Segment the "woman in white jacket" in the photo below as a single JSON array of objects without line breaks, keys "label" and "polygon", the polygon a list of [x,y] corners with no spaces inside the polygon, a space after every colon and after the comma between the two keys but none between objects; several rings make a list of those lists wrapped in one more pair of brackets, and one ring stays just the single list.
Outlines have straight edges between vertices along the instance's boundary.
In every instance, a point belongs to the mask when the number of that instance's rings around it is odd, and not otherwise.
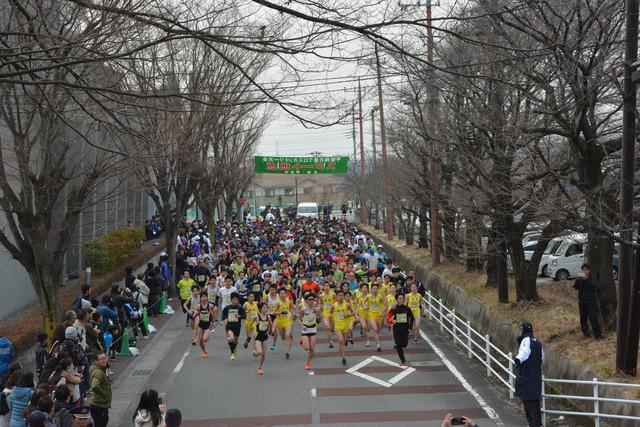
[{"label": "woman in white jacket", "polygon": [[143,392],[140,398],[139,404],[133,417],[134,427],[165,427],[165,423],[164,416],[166,412],[166,407],[163,403],[159,402],[158,393],[154,390],[150,389]]}]

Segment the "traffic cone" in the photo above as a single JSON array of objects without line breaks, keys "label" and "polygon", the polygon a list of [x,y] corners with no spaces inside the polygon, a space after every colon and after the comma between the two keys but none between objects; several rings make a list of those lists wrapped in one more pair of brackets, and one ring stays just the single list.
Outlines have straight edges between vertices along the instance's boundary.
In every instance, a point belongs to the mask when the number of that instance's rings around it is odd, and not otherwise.
[{"label": "traffic cone", "polygon": [[129,350],[130,344],[129,339],[128,328],[125,328],[123,332],[121,347],[121,349],[119,353],[117,353],[121,356],[132,356],[130,349]]},{"label": "traffic cone", "polygon": [[145,330],[146,331],[148,331],[149,324],[147,311],[147,307],[143,307],[143,322]]},{"label": "traffic cone", "polygon": [[163,314],[166,309],[167,305],[166,292],[163,292],[162,295],[160,302],[159,312]]}]

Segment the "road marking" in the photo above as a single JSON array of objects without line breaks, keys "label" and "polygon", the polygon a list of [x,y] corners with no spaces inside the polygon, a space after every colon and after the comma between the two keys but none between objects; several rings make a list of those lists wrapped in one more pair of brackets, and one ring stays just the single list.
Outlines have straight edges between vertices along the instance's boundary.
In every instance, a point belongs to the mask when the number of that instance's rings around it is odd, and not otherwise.
[{"label": "road marking", "polygon": [[488,404],[484,399],[464,377],[458,369],[449,361],[440,348],[436,346],[432,340],[428,337],[424,331],[420,331],[421,336],[439,357],[445,365],[458,380],[461,384],[474,398],[482,408],[489,418],[492,419],[497,426],[504,426],[504,425],[499,416]]},{"label": "road marking", "polygon": [[188,348],[184,353],[182,357],[176,366],[173,371],[173,374],[177,375],[182,368],[191,350]]},{"label": "road marking", "polygon": [[313,371],[311,371],[307,374],[311,376],[315,375]]},{"label": "road marking", "polygon": [[[416,369],[411,367],[401,365],[393,361],[377,356],[372,356],[348,369],[345,372],[359,377],[384,387],[388,388],[399,382],[405,377],[416,371]],[[374,361],[381,362],[399,369],[403,371],[398,374],[387,381],[359,372],[359,370]]]},{"label": "road marking", "polygon": [[317,392],[316,388],[312,388],[311,391],[311,396],[313,397],[317,397]]}]

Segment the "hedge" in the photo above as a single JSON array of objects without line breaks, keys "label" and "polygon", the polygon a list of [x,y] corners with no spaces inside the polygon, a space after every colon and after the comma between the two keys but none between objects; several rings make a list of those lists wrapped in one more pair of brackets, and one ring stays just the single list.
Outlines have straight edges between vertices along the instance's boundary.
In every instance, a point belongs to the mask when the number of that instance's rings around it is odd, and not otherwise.
[{"label": "hedge", "polygon": [[102,274],[113,270],[127,264],[131,257],[138,253],[144,238],[144,231],[139,228],[127,228],[109,233],[104,236],[95,239],[84,243],[82,249],[84,266],[92,268],[92,274]]}]

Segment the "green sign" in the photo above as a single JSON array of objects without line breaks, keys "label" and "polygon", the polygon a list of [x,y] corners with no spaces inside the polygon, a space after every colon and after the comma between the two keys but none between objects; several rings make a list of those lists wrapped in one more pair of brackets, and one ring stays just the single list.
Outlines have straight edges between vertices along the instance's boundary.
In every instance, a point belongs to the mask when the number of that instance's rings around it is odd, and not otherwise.
[{"label": "green sign", "polygon": [[344,174],[348,173],[348,163],[349,159],[347,156],[325,157],[281,157],[255,156],[255,173],[262,173],[285,174]]}]

